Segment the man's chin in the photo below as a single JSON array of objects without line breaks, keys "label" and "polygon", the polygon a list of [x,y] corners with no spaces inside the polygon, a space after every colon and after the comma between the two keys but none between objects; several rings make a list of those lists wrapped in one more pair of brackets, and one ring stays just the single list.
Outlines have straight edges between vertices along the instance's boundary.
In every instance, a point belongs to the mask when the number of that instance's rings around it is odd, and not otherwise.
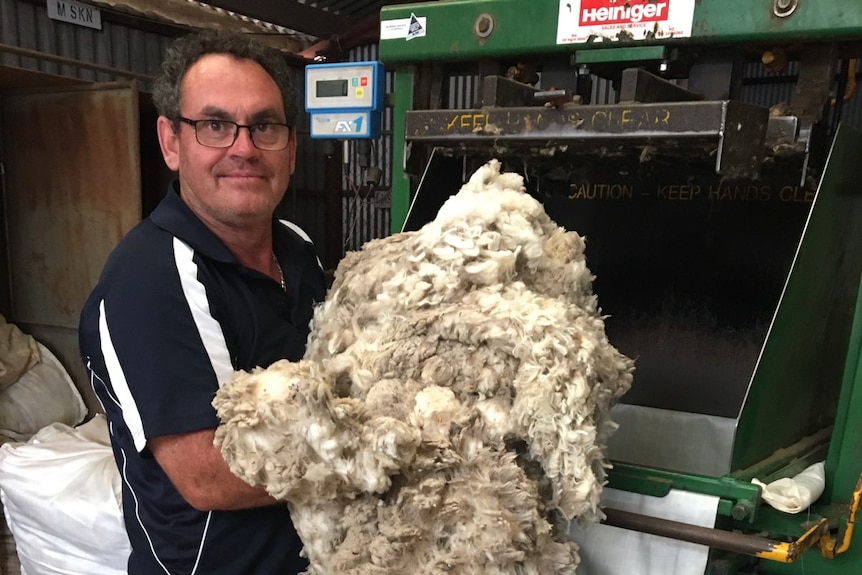
[{"label": "man's chin", "polygon": [[229,208],[231,219],[238,224],[256,222],[254,221],[268,220],[272,215],[275,209],[276,205],[270,201],[258,197],[259,201],[247,201],[233,202]]}]

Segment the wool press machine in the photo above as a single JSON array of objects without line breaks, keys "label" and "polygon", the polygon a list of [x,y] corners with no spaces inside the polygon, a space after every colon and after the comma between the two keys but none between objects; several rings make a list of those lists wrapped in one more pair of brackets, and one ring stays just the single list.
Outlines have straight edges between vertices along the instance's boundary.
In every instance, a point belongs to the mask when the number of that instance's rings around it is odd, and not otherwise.
[{"label": "wool press machine", "polygon": [[[709,546],[707,573],[862,574],[862,539],[851,537],[862,488],[862,187],[856,174],[862,155],[862,136],[840,120],[855,91],[856,59],[862,52],[862,1],[798,0],[560,0],[443,0],[383,7],[379,57],[395,77],[388,103],[393,109],[392,229],[396,231],[420,228],[475,169],[493,157],[524,176],[527,187],[557,223],[587,237],[587,258],[612,344],[637,361],[634,385],[612,412],[620,427],[609,444],[610,488],[660,498],[675,490],[719,497],[713,528],[607,508],[606,525]],[[765,504],[752,481],[791,477],[817,461],[825,461],[826,490],[804,514],[783,513]],[[458,84],[475,79],[476,100],[457,102]]]}]

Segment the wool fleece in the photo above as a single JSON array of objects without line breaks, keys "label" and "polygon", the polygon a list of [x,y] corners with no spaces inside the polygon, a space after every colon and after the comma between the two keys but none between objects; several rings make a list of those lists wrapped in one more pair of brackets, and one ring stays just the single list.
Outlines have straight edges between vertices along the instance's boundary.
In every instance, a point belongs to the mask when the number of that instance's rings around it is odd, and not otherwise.
[{"label": "wool fleece", "polygon": [[284,361],[237,376],[219,391],[214,401],[221,422],[215,439],[233,473],[288,504],[313,575],[479,575],[575,574],[579,559],[577,545],[566,538],[568,522],[601,519],[599,499],[606,472],[605,444],[615,427],[608,412],[631,385],[634,363],[610,344],[584,255],[584,238],[553,223],[539,202],[525,192],[521,175],[501,172],[495,159],[479,169],[423,229],[374,240],[342,259],[325,302],[316,309],[304,360],[293,363]]}]

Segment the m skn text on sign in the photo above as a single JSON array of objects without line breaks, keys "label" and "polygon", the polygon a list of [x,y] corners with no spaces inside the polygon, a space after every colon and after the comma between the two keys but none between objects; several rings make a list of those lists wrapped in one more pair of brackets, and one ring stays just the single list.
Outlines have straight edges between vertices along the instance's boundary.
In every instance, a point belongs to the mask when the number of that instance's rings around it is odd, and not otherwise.
[{"label": "m skn text on sign", "polygon": [[102,30],[100,11],[95,7],[68,0],[47,0],[47,7],[48,15],[51,19],[96,29]]}]

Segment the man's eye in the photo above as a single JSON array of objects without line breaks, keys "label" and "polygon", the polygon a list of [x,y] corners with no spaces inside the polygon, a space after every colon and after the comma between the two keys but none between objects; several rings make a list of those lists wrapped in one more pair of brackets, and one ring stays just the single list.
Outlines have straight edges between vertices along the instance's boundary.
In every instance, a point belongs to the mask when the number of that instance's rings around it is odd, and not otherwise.
[{"label": "man's eye", "polygon": [[208,120],[202,125],[206,130],[213,133],[218,133],[223,132],[228,130],[228,123],[223,121],[215,120]]},{"label": "man's eye", "polygon": [[253,130],[258,133],[266,133],[272,130],[272,125],[268,123],[259,123],[253,125]]}]

